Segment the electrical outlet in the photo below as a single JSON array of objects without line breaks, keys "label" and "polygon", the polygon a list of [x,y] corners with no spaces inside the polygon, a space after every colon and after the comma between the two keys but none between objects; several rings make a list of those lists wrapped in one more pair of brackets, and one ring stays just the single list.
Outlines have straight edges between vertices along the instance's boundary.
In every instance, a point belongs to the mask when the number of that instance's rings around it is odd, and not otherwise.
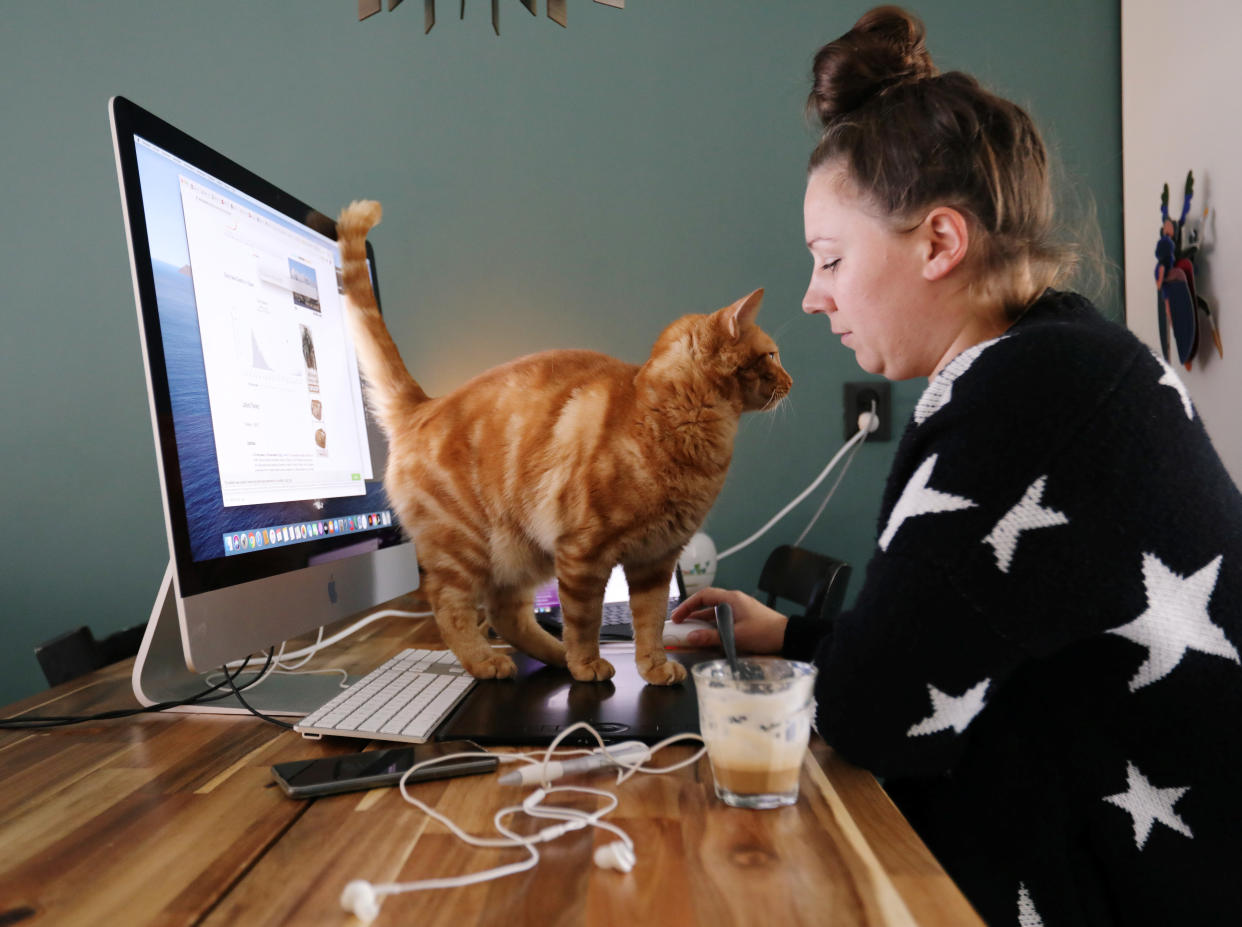
[{"label": "electrical outlet", "polygon": [[866,437],[867,442],[886,441],[891,440],[891,385],[887,379],[861,382],[848,382],[844,384],[844,435],[847,440],[858,432],[858,418],[861,413],[874,411],[880,419],[879,429]]}]

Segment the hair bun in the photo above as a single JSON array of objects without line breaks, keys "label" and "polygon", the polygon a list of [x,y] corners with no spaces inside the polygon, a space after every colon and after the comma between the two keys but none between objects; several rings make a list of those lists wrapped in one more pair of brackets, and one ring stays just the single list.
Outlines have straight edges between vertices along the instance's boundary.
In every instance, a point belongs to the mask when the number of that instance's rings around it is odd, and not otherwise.
[{"label": "hair bun", "polygon": [[813,84],[808,104],[825,126],[848,114],[889,88],[935,76],[938,72],[924,44],[925,28],[920,19],[899,7],[882,5],[864,14],[849,32],[821,48],[815,57],[813,67]]}]

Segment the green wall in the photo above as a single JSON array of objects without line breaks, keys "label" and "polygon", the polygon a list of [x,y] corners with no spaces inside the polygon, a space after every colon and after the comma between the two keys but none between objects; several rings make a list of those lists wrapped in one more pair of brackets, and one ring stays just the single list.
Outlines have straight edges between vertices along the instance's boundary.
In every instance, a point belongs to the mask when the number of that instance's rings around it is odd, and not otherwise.
[{"label": "green wall", "polygon": [[[841,383],[865,377],[822,322],[799,312],[809,267],[801,230],[802,171],[814,136],[801,114],[811,56],[819,45],[847,29],[869,3],[816,0],[632,0],[623,12],[583,0],[570,2],[568,30],[504,0],[501,37],[492,34],[488,3],[472,0],[462,22],[455,2],[440,0],[440,24],[425,36],[417,1],[358,24],[353,0],[45,2],[3,5],[0,39],[6,220],[0,226],[3,275],[0,406],[4,544],[0,604],[8,642],[0,659],[0,703],[44,687],[32,649],[39,641],[86,622],[100,635],[145,619],[168,556],[106,109],[109,95],[124,94],[330,214],[355,196],[381,199],[388,217],[373,237],[389,324],[410,368],[432,394],[504,358],[549,347],[589,347],[641,362],[661,327],[682,312],[713,310],[761,285],[768,291],[761,320],[779,341],[796,386],[785,407],[745,421],[728,483],[705,526],[722,549],[746,537],[807,484],[842,442]],[[929,0],[918,7],[941,67],[966,69],[1032,108],[1068,170],[1095,197],[1109,253],[1120,260],[1119,10],[1117,0]],[[864,447],[807,545],[864,564],[875,540],[875,513],[894,443]],[[767,549],[796,537],[818,504],[817,493],[762,541],[722,563],[718,580],[751,589]],[[924,384],[913,380],[893,391],[898,433]]]}]

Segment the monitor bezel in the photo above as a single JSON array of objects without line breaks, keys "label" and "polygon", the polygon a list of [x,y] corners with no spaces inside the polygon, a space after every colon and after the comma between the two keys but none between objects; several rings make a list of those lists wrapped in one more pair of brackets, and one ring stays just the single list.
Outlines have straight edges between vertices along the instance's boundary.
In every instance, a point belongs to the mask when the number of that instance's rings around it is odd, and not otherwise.
[{"label": "monitor bezel", "polygon": [[[212,148],[120,95],[110,100],[115,152],[138,312],[170,551],[181,598],[192,596],[296,571],[358,548],[360,542],[378,541],[378,550],[407,542],[394,515],[392,525],[355,533],[323,537],[288,546],[281,546],[228,557],[222,549],[219,557],[194,561],[177,447],[157,296],[138,166],[137,137],[143,139],[274,210],[332,239],[337,238],[334,220]],[[384,447],[382,433],[367,410],[367,426],[373,445]],[[374,272],[374,251],[367,241],[377,302],[379,294]],[[382,459],[376,464],[376,480],[382,473]]]}]

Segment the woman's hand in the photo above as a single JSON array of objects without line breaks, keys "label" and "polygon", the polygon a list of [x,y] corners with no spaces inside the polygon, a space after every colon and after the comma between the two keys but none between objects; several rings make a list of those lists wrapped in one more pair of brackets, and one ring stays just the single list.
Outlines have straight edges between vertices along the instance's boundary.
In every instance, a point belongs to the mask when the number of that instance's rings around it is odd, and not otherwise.
[{"label": "woman's hand", "polygon": [[[754,598],[739,591],[707,587],[690,596],[671,613],[668,619],[678,624],[691,617],[715,624],[714,608],[717,604],[728,603],[733,611],[735,639],[739,651],[762,654],[780,652],[788,619],[782,614],[764,605]],[[718,631],[714,628],[692,631],[685,642],[688,646],[701,648],[721,645]]]}]

